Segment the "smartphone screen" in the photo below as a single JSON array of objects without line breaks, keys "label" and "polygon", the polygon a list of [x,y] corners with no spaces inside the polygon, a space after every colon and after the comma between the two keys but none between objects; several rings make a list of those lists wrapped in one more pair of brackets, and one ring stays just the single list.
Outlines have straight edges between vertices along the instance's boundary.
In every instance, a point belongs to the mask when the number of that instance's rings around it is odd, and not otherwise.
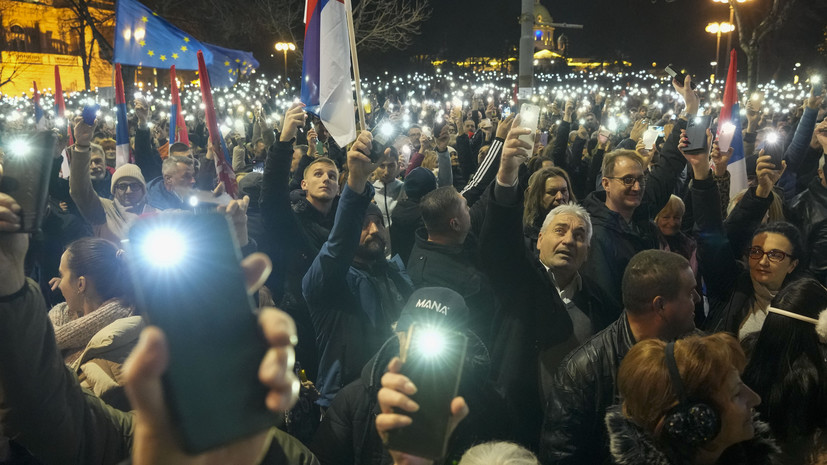
[{"label": "smartphone screen", "polygon": [[3,165],[4,174],[0,184],[0,191],[9,195],[14,198],[21,208],[20,216],[22,223],[22,228],[19,232],[33,233],[39,231],[45,214],[46,203],[48,196],[49,180],[57,142],[57,137],[52,131],[42,131],[32,136],[10,141]]},{"label": "smartphone screen", "polygon": [[407,347],[401,347],[400,354],[403,364],[401,372],[411,380],[417,388],[417,392],[409,397],[420,405],[418,412],[400,412],[411,417],[412,423],[406,427],[390,431],[388,441],[388,448],[427,458],[436,459],[445,455],[449,438],[447,427],[451,415],[450,404],[458,392],[468,340],[463,333],[414,324],[408,330]]},{"label": "smartphone screen", "polygon": [[130,230],[127,244],[130,267],[140,313],[165,332],[170,354],[169,367],[162,377],[165,398],[185,449],[188,453],[195,454],[262,431],[277,423],[279,416],[267,409],[265,403],[266,387],[258,381],[258,368],[268,347],[253,312],[253,301],[247,293],[240,262],[241,254],[229,221],[218,213],[193,214],[183,213],[165,213],[139,219]]},{"label": "smartphone screen", "polygon": [[698,154],[708,150],[708,143],[706,131],[711,125],[711,115],[704,115],[702,116],[690,116],[687,124],[686,135],[689,141],[689,145],[682,151],[689,154]]}]

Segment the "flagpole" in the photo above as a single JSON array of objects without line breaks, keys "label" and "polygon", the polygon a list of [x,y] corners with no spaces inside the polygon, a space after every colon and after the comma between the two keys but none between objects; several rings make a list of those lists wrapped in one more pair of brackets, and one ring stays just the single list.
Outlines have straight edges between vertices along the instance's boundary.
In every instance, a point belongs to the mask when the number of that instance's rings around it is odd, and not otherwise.
[{"label": "flagpole", "polygon": [[350,39],[351,57],[355,83],[356,103],[357,105],[361,130],[367,130],[366,118],[364,106],[362,103],[362,96],[358,61],[352,10],[351,0],[345,0],[347,18],[348,34]]}]

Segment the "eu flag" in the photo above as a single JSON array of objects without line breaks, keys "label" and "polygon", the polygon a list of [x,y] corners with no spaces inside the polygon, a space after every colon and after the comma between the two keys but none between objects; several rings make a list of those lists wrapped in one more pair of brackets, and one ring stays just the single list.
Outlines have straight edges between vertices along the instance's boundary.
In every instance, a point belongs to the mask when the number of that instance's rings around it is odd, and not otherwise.
[{"label": "eu flag", "polygon": [[114,62],[128,65],[158,68],[168,68],[175,64],[177,69],[198,70],[196,51],[202,50],[211,80],[212,86],[229,86],[235,83],[239,76],[257,67],[258,63],[249,52],[227,49],[199,41],[162,18],[136,0],[118,0],[116,11],[116,23],[114,57]]}]

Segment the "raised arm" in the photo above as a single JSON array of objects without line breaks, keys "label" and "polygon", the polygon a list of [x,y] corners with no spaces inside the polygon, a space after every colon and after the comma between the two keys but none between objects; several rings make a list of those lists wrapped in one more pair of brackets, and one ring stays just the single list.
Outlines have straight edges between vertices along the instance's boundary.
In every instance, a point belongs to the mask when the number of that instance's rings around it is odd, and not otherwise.
[{"label": "raised arm", "polygon": [[135,113],[137,117],[137,126],[135,134],[134,150],[133,153],[136,165],[140,168],[142,173],[147,181],[154,179],[162,175],[162,160],[159,153],[152,147],[150,130],[148,128],[147,122],[149,118],[149,107],[146,101],[142,99],[137,99],[134,104]]},{"label": "raised arm", "polygon": [[70,194],[82,216],[92,225],[106,224],[106,215],[101,200],[94,189],[92,183],[89,168],[91,157],[90,144],[95,128],[85,123],[82,117],[76,117],[75,122],[75,145],[71,147],[72,152],[69,183],[70,189]]}]

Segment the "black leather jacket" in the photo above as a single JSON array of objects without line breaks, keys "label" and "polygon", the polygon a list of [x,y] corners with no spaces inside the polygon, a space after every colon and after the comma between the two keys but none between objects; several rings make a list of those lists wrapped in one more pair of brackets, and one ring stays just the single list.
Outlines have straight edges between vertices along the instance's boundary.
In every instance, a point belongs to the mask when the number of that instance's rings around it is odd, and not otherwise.
[{"label": "black leather jacket", "polygon": [[809,269],[822,284],[827,284],[827,188],[822,185],[819,178],[814,178],[806,190],[791,200],[790,205],[791,220],[801,229],[806,242],[806,249],[809,253]]},{"label": "black leather jacket", "polygon": [[542,430],[540,449],[540,461],[545,464],[593,464],[608,463],[610,455],[608,437],[604,421],[607,409],[617,403],[616,379],[620,363],[630,349],[636,342],[624,311],[619,319],[597,334],[565,358],[554,376],[551,386],[544,386],[544,391],[549,393]]}]

